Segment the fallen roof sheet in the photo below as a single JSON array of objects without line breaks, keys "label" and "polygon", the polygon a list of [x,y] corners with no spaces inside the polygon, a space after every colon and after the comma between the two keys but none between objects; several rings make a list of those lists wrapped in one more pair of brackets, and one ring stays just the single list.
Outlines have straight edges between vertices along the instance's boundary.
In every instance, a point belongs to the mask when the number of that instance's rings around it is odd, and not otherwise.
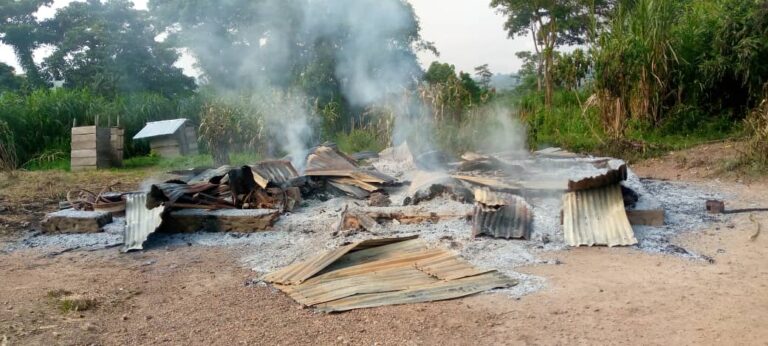
[{"label": "fallen roof sheet", "polygon": [[316,274],[346,254],[355,250],[360,250],[389,244],[402,242],[405,240],[415,239],[414,236],[409,238],[391,238],[367,240],[354,243],[348,245],[322,254],[304,262],[296,263],[266,276],[265,280],[273,283],[284,284],[299,284]]},{"label": "fallen roof sheet", "polygon": [[308,155],[305,169],[305,173],[308,175],[314,172],[334,172],[338,171],[343,172],[356,170],[357,166],[352,159],[344,155],[335,148],[328,146],[320,146]]},{"label": "fallen roof sheet", "polygon": [[209,183],[216,178],[220,179],[225,176],[234,168],[228,165],[225,165],[215,169],[208,169],[193,177],[187,181],[188,184]]},{"label": "fallen roof sheet", "polygon": [[476,204],[473,213],[473,225],[472,230],[473,238],[482,235],[486,235],[497,238],[516,239],[530,239],[530,235],[532,230],[533,215],[531,206],[522,198],[518,196],[508,194],[491,192],[483,189],[476,189],[475,194]]},{"label": "fallen roof sheet", "polygon": [[147,239],[151,233],[155,232],[162,222],[161,216],[164,210],[164,206],[160,206],[153,209],[147,209],[146,205],[148,197],[146,193],[133,193],[126,195],[126,225],[124,233],[124,244],[121,251],[126,252],[133,250],[139,250],[143,249],[143,244]]},{"label": "fallen roof sheet", "polygon": [[629,222],[624,206],[623,198],[619,184],[615,184],[610,186],[601,188],[570,192],[565,195],[563,201],[563,224],[565,239],[570,246],[592,245],[623,246],[633,245],[637,243],[633,230]]},{"label": "fallen roof sheet", "polygon": [[264,278],[298,302],[306,306],[313,306],[324,312],[334,312],[379,306],[453,299],[495,288],[508,287],[518,283],[493,270],[477,269],[454,253],[443,249],[427,249],[423,240],[411,238],[368,240],[348,245],[317,256],[310,260],[292,265],[268,275]]},{"label": "fallen roof sheet", "polygon": [[406,290],[369,294],[352,295],[345,298],[330,302],[316,305],[318,310],[324,312],[337,312],[390,305],[410,304],[453,299],[464,297],[497,288],[503,288],[515,285],[516,281],[508,278],[497,272],[492,272],[486,274],[449,281],[437,281],[433,283],[419,286],[412,286]]},{"label": "fallen roof sheet", "polygon": [[567,190],[567,182],[564,180],[541,180],[519,181],[507,182],[492,178],[474,176],[458,175],[453,175],[453,177],[471,184],[486,187],[498,191],[511,192],[516,193],[522,191],[563,191]]},{"label": "fallen roof sheet", "polygon": [[596,161],[594,165],[602,164],[607,168],[607,172],[602,174],[573,181],[574,180],[568,182],[568,191],[575,191],[591,189],[617,184],[627,179],[628,172],[626,163],[620,160],[608,160],[606,161]]},{"label": "fallen roof sheet", "polygon": [[170,135],[176,133],[180,127],[184,125],[189,119],[183,119],[163,120],[165,121],[148,122],[143,129],[136,134],[133,138],[134,140],[155,137],[159,136]]},{"label": "fallen roof sheet", "polygon": [[254,179],[259,186],[266,189],[270,183],[277,186],[284,186],[299,176],[296,170],[293,166],[290,161],[279,160],[277,161],[264,161],[250,167],[252,168]]},{"label": "fallen roof sheet", "polygon": [[396,179],[375,170],[367,170],[359,168],[353,160],[337,150],[335,147],[327,146],[320,146],[307,156],[307,162],[304,173],[306,176],[337,177],[345,177],[352,178],[367,183],[385,184],[394,182]]}]

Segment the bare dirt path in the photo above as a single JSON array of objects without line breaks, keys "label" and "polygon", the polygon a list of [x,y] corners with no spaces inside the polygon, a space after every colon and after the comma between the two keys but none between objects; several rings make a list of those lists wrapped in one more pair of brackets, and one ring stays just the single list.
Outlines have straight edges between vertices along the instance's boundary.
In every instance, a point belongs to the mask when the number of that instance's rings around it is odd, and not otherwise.
[{"label": "bare dirt path", "polygon": [[[453,301],[361,310],[329,315],[299,308],[290,298],[268,287],[250,284],[254,274],[239,262],[247,248],[192,247],[180,246],[122,255],[116,249],[70,252],[49,258],[33,250],[0,255],[0,344],[16,345],[89,344],[383,344],[705,344],[768,345],[768,232],[750,240],[757,227],[746,214],[735,216],[730,222],[681,236],[677,243],[713,258],[714,264],[667,255],[650,254],[627,248],[582,248],[546,254],[562,264],[524,267],[520,271],[547,278],[547,288],[518,300],[497,294],[485,294]],[[758,182],[748,185],[732,182],[719,182],[715,184],[737,196],[726,204],[730,207],[768,206],[768,185]],[[83,312],[61,312],[48,293],[62,289],[94,300],[98,305]],[[643,176],[652,176],[666,161],[655,163],[641,163],[636,170]],[[768,228],[768,213],[756,213],[753,218]]]}]

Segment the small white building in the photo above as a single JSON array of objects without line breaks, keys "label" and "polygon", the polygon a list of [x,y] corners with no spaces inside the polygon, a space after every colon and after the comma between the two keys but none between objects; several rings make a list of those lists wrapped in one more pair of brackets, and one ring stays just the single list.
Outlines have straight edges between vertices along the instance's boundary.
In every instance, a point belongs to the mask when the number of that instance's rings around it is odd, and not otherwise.
[{"label": "small white building", "polygon": [[180,156],[193,155],[198,154],[197,138],[196,134],[195,127],[188,119],[174,119],[147,123],[143,129],[133,137],[134,140],[145,139],[149,139],[152,152],[156,153],[162,157],[171,158]]}]

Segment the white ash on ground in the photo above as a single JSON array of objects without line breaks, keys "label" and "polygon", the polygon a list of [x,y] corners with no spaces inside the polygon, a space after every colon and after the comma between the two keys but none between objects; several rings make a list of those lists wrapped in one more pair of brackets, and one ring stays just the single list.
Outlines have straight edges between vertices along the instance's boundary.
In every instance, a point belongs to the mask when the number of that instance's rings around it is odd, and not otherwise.
[{"label": "white ash on ground", "polygon": [[[567,250],[561,225],[562,193],[556,192],[523,196],[533,208],[533,231],[530,240],[509,240],[484,237],[471,238],[471,223],[466,216],[472,210],[473,205],[458,202],[443,196],[412,206],[402,206],[408,190],[408,185],[388,189],[393,207],[369,207],[367,201],[343,197],[334,198],[324,201],[309,198],[294,212],[282,215],[271,231],[243,234],[198,232],[181,234],[154,233],[145,245],[145,251],[172,246],[194,246],[231,247],[243,255],[242,264],[261,275],[320,253],[355,241],[373,238],[419,235],[431,247],[444,247],[458,252],[471,263],[479,267],[496,269],[510,277],[519,280],[519,285],[500,291],[511,296],[516,297],[534,292],[546,285],[543,278],[517,273],[517,267],[541,264],[557,264],[542,260],[545,254]],[[634,227],[639,243],[634,247],[640,251],[655,253],[668,253],[693,258],[702,258],[674,244],[674,237],[684,232],[700,230],[714,223],[727,221],[727,215],[707,215],[703,203],[708,199],[721,199],[725,196],[711,187],[706,188],[692,184],[676,183],[640,179],[630,172],[629,178],[624,184],[639,193],[638,207],[662,207],[666,213],[666,225],[662,227]],[[110,247],[121,243],[125,219],[117,219],[104,233],[69,235],[47,235],[33,234],[6,248],[5,252],[32,248],[57,249],[88,249]],[[383,222],[374,230],[337,230],[340,214],[346,208],[351,211],[429,213],[440,215],[454,215],[435,222],[404,224],[394,221]],[[527,165],[526,170],[536,174],[530,178],[543,179],[576,179],[602,174],[607,171],[585,162],[567,163],[556,160],[539,159],[518,161]],[[380,160],[373,163],[381,170],[391,174],[385,168],[400,168]],[[404,181],[410,176],[408,172],[393,172]]]}]

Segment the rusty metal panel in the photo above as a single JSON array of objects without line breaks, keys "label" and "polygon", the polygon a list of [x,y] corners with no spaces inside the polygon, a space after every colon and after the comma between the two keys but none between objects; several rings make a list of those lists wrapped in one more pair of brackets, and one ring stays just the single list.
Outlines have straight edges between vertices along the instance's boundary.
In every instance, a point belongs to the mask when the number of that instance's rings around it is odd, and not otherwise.
[{"label": "rusty metal panel", "polygon": [[373,170],[367,170],[359,168],[353,159],[348,157],[333,147],[327,146],[320,146],[313,151],[308,157],[304,173],[306,176],[343,177],[352,178],[367,183],[374,183],[381,184],[394,182],[396,179],[380,172]]},{"label": "rusty metal panel", "polygon": [[621,246],[633,245],[637,243],[633,230],[629,222],[624,206],[620,185],[616,184],[611,186],[601,188],[570,192],[565,195],[563,201],[563,224],[565,239],[570,246],[592,245]]},{"label": "rusty metal panel", "polygon": [[316,148],[313,152],[308,155],[305,170],[305,174],[310,175],[332,175],[341,174],[344,172],[351,172],[357,169],[357,166],[352,159],[347,157],[333,147],[327,146],[321,146]]},{"label": "rusty metal panel", "polygon": [[383,239],[364,241],[327,252],[308,261],[296,264],[266,276],[265,280],[274,284],[278,288],[303,305],[316,307],[322,311],[331,312],[378,306],[450,299],[461,297],[490,289],[515,285],[516,282],[492,270],[477,269],[454,253],[443,249],[427,249],[425,244],[419,239],[410,238],[410,240]]},{"label": "rusty metal panel", "polygon": [[453,177],[462,181],[478,186],[489,188],[495,191],[500,191],[514,193],[518,193],[522,191],[563,191],[567,190],[567,182],[564,180],[540,180],[518,181],[502,181],[494,178],[460,175],[453,175]]},{"label": "rusty metal panel", "polygon": [[280,161],[263,161],[251,167],[256,182],[261,188],[266,188],[270,183],[277,186],[283,186],[299,176],[297,171],[293,166],[290,161],[278,160]]},{"label": "rusty metal panel", "polygon": [[162,222],[162,215],[164,208],[162,205],[153,209],[147,209],[146,205],[148,197],[146,193],[135,193],[126,195],[126,225],[124,233],[124,244],[122,250],[124,252],[143,249],[143,244],[147,239],[151,233],[155,232]]},{"label": "rusty metal panel", "polygon": [[444,251],[438,255],[421,260],[415,263],[415,267],[419,270],[424,272],[441,280],[454,280],[483,274],[494,271],[490,269],[481,269],[477,268],[460,258],[458,254],[448,251]]},{"label": "rusty metal panel", "polygon": [[150,204],[146,206],[151,207],[166,202],[172,203],[181,202],[198,202],[191,199],[184,199],[189,195],[214,189],[219,186],[215,184],[205,183],[200,183],[192,185],[176,183],[163,183],[152,185],[148,196]]},{"label": "rusty metal panel", "polygon": [[568,191],[577,191],[598,188],[617,184],[627,179],[628,172],[627,171],[627,166],[623,161],[617,160],[609,160],[604,162],[608,170],[606,173],[590,177],[588,177],[575,181],[568,181]]},{"label": "rusty metal panel", "polygon": [[271,273],[264,278],[267,281],[279,284],[299,284],[318,273],[333,263],[346,254],[354,250],[361,250],[373,247],[414,239],[414,237],[408,237],[406,238],[392,238],[369,240],[358,242],[329,251],[304,262],[296,263],[276,272]]},{"label": "rusty metal panel", "polygon": [[355,295],[322,304],[316,305],[317,309],[324,312],[338,312],[364,308],[368,308],[389,305],[397,305],[455,299],[497,288],[504,288],[516,285],[517,281],[506,277],[496,271],[485,274],[456,280],[444,281],[437,281],[430,284],[412,287],[404,290],[380,293]]},{"label": "rusty metal panel", "polygon": [[206,170],[187,181],[188,184],[209,183],[212,179],[224,177],[226,175],[234,168],[228,165],[225,165],[215,169],[210,169]]},{"label": "rusty metal panel", "polygon": [[476,204],[473,213],[473,222],[472,233],[474,238],[480,235],[486,235],[497,238],[516,239],[529,239],[532,229],[533,215],[531,206],[521,197],[509,194],[492,192],[482,189],[477,189],[475,192]]}]

